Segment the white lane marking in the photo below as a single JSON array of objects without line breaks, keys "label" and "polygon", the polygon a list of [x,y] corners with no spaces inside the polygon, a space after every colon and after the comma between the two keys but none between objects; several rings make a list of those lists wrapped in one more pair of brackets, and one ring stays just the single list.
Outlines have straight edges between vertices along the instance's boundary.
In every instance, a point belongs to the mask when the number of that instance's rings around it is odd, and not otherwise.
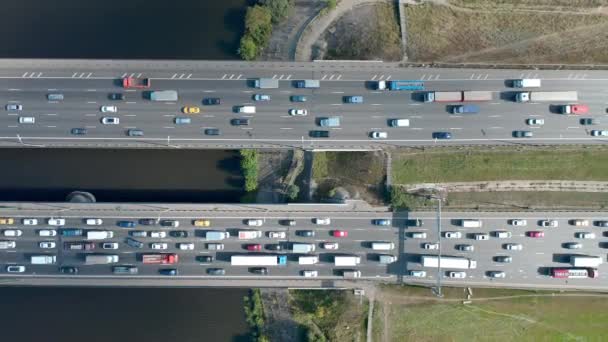
[{"label": "white lane marking", "polygon": [[53,113],[49,113],[44,115],[53,116],[57,116],[57,114]]},{"label": "white lane marking", "polygon": [[171,129],[176,127],[173,126],[164,126],[166,127],[162,127],[166,129]]},{"label": "white lane marking", "polygon": [[173,117],[176,115],[172,114],[165,114],[162,116],[167,117]]},{"label": "white lane marking", "polygon": [[373,106],[380,106],[383,104],[370,104]]},{"label": "white lane marking", "polygon": [[15,125],[10,125],[7,127],[12,128],[16,128],[19,126]]},{"label": "white lane marking", "polygon": [[494,127],[490,127],[490,129],[503,129],[503,127],[493,126]]},{"label": "white lane marking", "polygon": [[47,91],[57,91],[57,89],[47,89]]},{"label": "white lane marking", "polygon": [[333,106],[339,106],[343,104],[341,103],[337,103],[339,104],[330,104]]},{"label": "white lane marking", "polygon": [[89,101],[86,103],[91,104],[95,104],[98,102],[94,101]]},{"label": "white lane marking", "polygon": [[56,126],[45,126],[48,128],[56,128]]},{"label": "white lane marking", "polygon": [[21,91],[21,89],[13,88],[9,88],[8,91]]},{"label": "white lane marking", "polygon": [[410,128],[413,130],[423,130],[423,128]]},{"label": "white lane marking", "polygon": [[15,113],[8,113],[7,115],[12,116],[16,116],[20,114]]},{"label": "white lane marking", "polygon": [[86,89],[87,92],[96,92],[96,89]]},{"label": "white lane marking", "polygon": [[460,130],[463,128],[450,128],[448,129],[455,130]]},{"label": "white lane marking", "polygon": [[281,128],[279,129],[286,130],[291,130],[294,128],[290,128],[288,127],[286,128]]},{"label": "white lane marking", "polygon": [[135,114],[126,114],[125,116],[133,117],[137,115]]},{"label": "white lane marking", "polygon": [[205,90],[202,92],[207,93],[213,93],[216,91],[214,90]]},{"label": "white lane marking", "polygon": [[97,127],[95,126],[85,126],[85,128],[90,129],[94,129]]},{"label": "white lane marking", "polygon": [[489,117],[493,118],[497,117],[501,117],[503,115],[490,115]]},{"label": "white lane marking", "polygon": [[583,127],[573,126],[568,126],[567,129],[576,129],[581,128]]},{"label": "white lane marking", "polygon": [[423,104],[417,103],[412,103],[407,105],[414,106],[419,106]]},{"label": "white lane marking", "polygon": [[345,92],[341,91],[335,91],[331,93],[335,94],[342,94]]},{"label": "white lane marking", "polygon": [[129,102],[130,101],[126,102],[126,104],[136,104],[136,102],[132,102],[132,101]]},{"label": "white lane marking", "polygon": [[493,105],[497,105],[502,104],[498,102],[494,102],[489,104]]},{"label": "white lane marking", "polygon": [[96,116],[96,114],[85,114],[85,116]]}]

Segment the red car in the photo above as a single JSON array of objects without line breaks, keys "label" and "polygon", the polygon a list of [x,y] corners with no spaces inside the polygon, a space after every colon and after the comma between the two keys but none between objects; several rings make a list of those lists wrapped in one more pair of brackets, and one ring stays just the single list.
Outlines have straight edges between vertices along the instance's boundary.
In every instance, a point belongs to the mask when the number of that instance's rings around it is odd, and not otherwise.
[{"label": "red car", "polygon": [[343,230],[334,230],[332,233],[333,237],[346,237],[348,236],[348,232]]},{"label": "red car", "polygon": [[568,105],[564,105],[562,108],[562,113],[565,114],[573,114],[577,115],[586,114],[589,110],[588,106],[587,105],[577,104],[572,104]]},{"label": "red car", "polygon": [[528,231],[528,236],[531,237],[536,238],[540,238],[544,237],[544,232],[542,231],[530,231],[529,233]]},{"label": "red car", "polygon": [[261,251],[262,247],[261,244],[250,244],[248,245],[247,246],[247,250],[252,251]]}]

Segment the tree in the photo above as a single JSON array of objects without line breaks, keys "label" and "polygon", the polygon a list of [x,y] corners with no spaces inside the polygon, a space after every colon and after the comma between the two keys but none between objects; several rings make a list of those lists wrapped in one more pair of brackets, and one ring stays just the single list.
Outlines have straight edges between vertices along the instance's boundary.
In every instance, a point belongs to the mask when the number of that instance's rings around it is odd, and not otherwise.
[{"label": "tree", "polygon": [[258,47],[265,47],[271,35],[272,27],[272,16],[270,10],[263,6],[256,5],[248,8],[245,17],[245,34],[250,36]]},{"label": "tree", "polygon": [[245,35],[241,38],[240,45],[238,50],[238,54],[239,54],[241,58],[248,61],[253,60],[257,57],[258,53],[257,46],[253,40],[249,35]]},{"label": "tree", "polygon": [[293,6],[293,0],[261,0],[261,4],[268,8],[271,14],[272,19],[272,23],[276,24],[282,21],[287,18],[289,12]]},{"label": "tree", "polygon": [[297,197],[299,193],[300,189],[297,185],[293,184],[287,187],[287,195],[290,200],[295,200]]}]

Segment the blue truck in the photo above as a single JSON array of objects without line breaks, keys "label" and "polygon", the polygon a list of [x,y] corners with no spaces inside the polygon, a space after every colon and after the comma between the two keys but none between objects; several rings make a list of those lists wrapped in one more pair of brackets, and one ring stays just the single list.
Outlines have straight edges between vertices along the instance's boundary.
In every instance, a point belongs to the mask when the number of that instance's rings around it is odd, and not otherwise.
[{"label": "blue truck", "polygon": [[474,114],[479,112],[479,107],[476,105],[458,105],[452,107],[452,114]]},{"label": "blue truck", "polygon": [[393,91],[405,90],[414,91],[424,90],[424,83],[420,81],[408,80],[402,80],[386,81],[382,80],[377,82],[377,90],[383,90],[387,89]]}]

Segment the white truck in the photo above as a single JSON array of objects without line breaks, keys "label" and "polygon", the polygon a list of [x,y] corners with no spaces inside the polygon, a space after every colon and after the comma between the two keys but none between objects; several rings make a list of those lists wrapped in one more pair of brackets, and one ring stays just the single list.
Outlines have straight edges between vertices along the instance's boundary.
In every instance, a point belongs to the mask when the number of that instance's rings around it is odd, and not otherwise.
[{"label": "white truck", "polygon": [[541,87],[541,80],[539,79],[515,79],[517,80],[513,80],[513,87],[518,88],[536,88]]},{"label": "white truck", "polygon": [[314,244],[306,243],[293,243],[292,245],[292,249],[293,253],[300,254],[304,254],[314,252],[316,247]]},{"label": "white truck", "polygon": [[521,92],[517,93],[516,98],[516,102],[530,102],[545,101],[568,102],[574,102],[578,101],[577,91],[555,91],[553,92]]},{"label": "white truck", "polygon": [[242,231],[238,231],[238,238],[241,239],[254,239],[262,237],[262,233],[261,231],[247,230],[240,230]]},{"label": "white truck", "polygon": [[231,255],[231,266],[268,266],[287,265],[287,259],[286,255]]},{"label": "white truck", "polygon": [[86,239],[89,240],[98,240],[109,239],[114,237],[114,232],[110,231],[96,230],[90,230],[86,232]]},{"label": "white truck", "polygon": [[465,228],[478,228],[482,227],[482,221],[477,219],[462,219],[461,222],[461,226]]},{"label": "white truck", "polygon": [[360,264],[361,260],[362,259],[358,256],[334,256],[334,262],[335,266],[356,266]]},{"label": "white truck", "polygon": [[423,255],[421,258],[421,263],[423,267],[429,267],[438,268],[436,267],[455,269],[475,269],[477,265],[476,261],[467,258],[446,256],[441,256],[441,264],[439,261],[439,257],[437,256]]},{"label": "white truck", "polygon": [[597,256],[571,255],[570,258],[570,264],[575,267],[588,267],[597,268],[600,264],[604,263],[601,257]]},{"label": "white truck", "polygon": [[348,278],[346,279],[355,278],[360,278],[361,276],[361,271],[357,270],[343,270],[342,272],[343,278]]},{"label": "white truck", "polygon": [[223,240],[229,238],[230,236],[229,232],[213,231],[208,231],[207,233],[206,231],[205,239],[208,241],[214,241]]},{"label": "white truck", "polygon": [[30,260],[31,264],[38,265],[42,265],[55,264],[56,262],[56,256],[52,255],[31,255]]},{"label": "white truck", "polygon": [[371,244],[371,248],[374,250],[383,250],[385,251],[392,250],[395,248],[395,244],[392,242],[372,242]]},{"label": "white truck", "polygon": [[319,260],[318,256],[299,256],[298,261],[299,264],[302,265],[313,265],[318,263],[319,261]]},{"label": "white truck", "polygon": [[268,78],[257,78],[259,79],[255,79],[253,83],[255,88],[264,89],[268,89],[279,88],[279,81],[278,79]]},{"label": "white truck", "polygon": [[90,265],[94,265],[109,264],[116,263],[120,260],[118,255],[93,254],[86,254],[85,257],[85,264]]}]

